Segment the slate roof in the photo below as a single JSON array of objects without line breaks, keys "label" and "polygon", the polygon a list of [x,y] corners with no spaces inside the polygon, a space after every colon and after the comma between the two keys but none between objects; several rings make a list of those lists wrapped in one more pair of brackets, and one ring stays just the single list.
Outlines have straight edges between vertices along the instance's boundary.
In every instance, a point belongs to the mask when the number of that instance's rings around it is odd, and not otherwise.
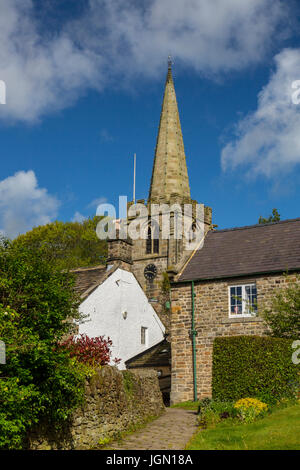
[{"label": "slate roof", "polygon": [[170,365],[171,351],[171,347],[169,342],[165,339],[159,343],[139,354],[129,359],[125,362],[127,368],[150,367],[155,367],[166,366]]},{"label": "slate roof", "polygon": [[203,247],[194,254],[179,277],[178,281],[216,279],[266,273],[292,271],[300,271],[300,218],[271,223],[229,229],[210,231],[206,236]]},{"label": "slate roof", "polygon": [[86,292],[91,290],[102,282],[106,272],[106,266],[100,265],[95,267],[81,268],[71,270],[76,276],[76,282],[75,289],[78,293],[82,295]]}]

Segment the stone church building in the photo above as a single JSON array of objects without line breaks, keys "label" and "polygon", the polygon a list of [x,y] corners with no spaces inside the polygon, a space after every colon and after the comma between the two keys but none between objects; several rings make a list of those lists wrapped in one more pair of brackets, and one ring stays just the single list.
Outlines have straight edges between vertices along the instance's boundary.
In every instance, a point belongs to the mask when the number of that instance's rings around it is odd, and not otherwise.
[{"label": "stone church building", "polygon": [[[162,237],[162,214],[155,225],[149,223],[150,204],[175,204],[183,208],[184,204],[191,204],[194,208],[197,203],[191,197],[183,139],[171,67],[169,62],[159,126],[148,200],[137,200],[149,209],[149,214],[142,222],[146,236],[137,240],[122,240],[117,237],[108,243],[108,264],[119,263],[134,274],[160,318],[166,329],[167,337],[164,341],[168,341],[171,345],[171,403],[211,396],[212,366],[212,351],[213,341],[216,336],[251,335],[264,335],[266,327],[260,315],[261,309],[270,302],[274,289],[287,285],[293,281],[300,282],[296,275],[300,270],[300,218],[262,225],[255,225],[217,231],[212,223],[212,209],[204,206],[203,221],[204,227],[202,244],[195,251],[185,250],[185,239],[175,239],[175,212],[171,214],[171,235],[169,240]],[[143,354],[128,361],[128,366],[145,366],[151,364],[147,353],[143,364]],[[163,347],[160,341],[157,351],[151,348],[157,369],[159,363],[157,352]],[[136,217],[130,215],[131,201],[128,205],[129,214],[126,222],[130,222]],[[192,212],[190,223],[193,228],[194,216]]]}]

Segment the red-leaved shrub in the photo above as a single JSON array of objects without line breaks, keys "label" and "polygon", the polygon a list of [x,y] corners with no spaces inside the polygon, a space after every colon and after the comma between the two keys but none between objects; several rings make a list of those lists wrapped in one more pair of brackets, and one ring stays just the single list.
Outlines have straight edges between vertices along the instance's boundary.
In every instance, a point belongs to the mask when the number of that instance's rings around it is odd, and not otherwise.
[{"label": "red-leaved shrub", "polygon": [[[110,363],[111,359],[111,352],[110,348],[113,343],[109,337],[106,339],[102,336],[91,338],[84,334],[77,336],[77,337],[73,335],[61,344],[61,347],[69,351],[71,356],[72,357],[76,357],[77,360],[91,365],[105,365]],[[122,360],[116,358],[112,361],[117,364]]]}]

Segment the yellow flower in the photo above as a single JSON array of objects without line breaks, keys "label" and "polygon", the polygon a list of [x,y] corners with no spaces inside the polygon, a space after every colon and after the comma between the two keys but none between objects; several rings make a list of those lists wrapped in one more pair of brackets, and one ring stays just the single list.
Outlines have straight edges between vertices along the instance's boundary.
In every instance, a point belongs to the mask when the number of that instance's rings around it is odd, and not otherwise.
[{"label": "yellow flower", "polygon": [[268,410],[268,405],[265,403],[260,401],[260,400],[253,398],[244,398],[237,401],[234,406],[236,409],[245,410],[252,408],[255,413],[255,414],[259,414],[264,411]]}]

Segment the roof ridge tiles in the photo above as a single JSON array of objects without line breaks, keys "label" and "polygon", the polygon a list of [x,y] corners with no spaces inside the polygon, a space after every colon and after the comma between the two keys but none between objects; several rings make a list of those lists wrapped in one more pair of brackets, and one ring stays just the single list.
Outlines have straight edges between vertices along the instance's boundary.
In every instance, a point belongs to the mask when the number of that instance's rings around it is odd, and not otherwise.
[{"label": "roof ridge tiles", "polygon": [[248,229],[257,228],[261,228],[263,227],[277,225],[285,223],[296,222],[300,221],[300,217],[298,218],[281,220],[276,222],[272,222],[261,224],[257,224],[244,226],[228,228],[216,230],[211,231],[210,233],[218,233],[231,231]]}]

